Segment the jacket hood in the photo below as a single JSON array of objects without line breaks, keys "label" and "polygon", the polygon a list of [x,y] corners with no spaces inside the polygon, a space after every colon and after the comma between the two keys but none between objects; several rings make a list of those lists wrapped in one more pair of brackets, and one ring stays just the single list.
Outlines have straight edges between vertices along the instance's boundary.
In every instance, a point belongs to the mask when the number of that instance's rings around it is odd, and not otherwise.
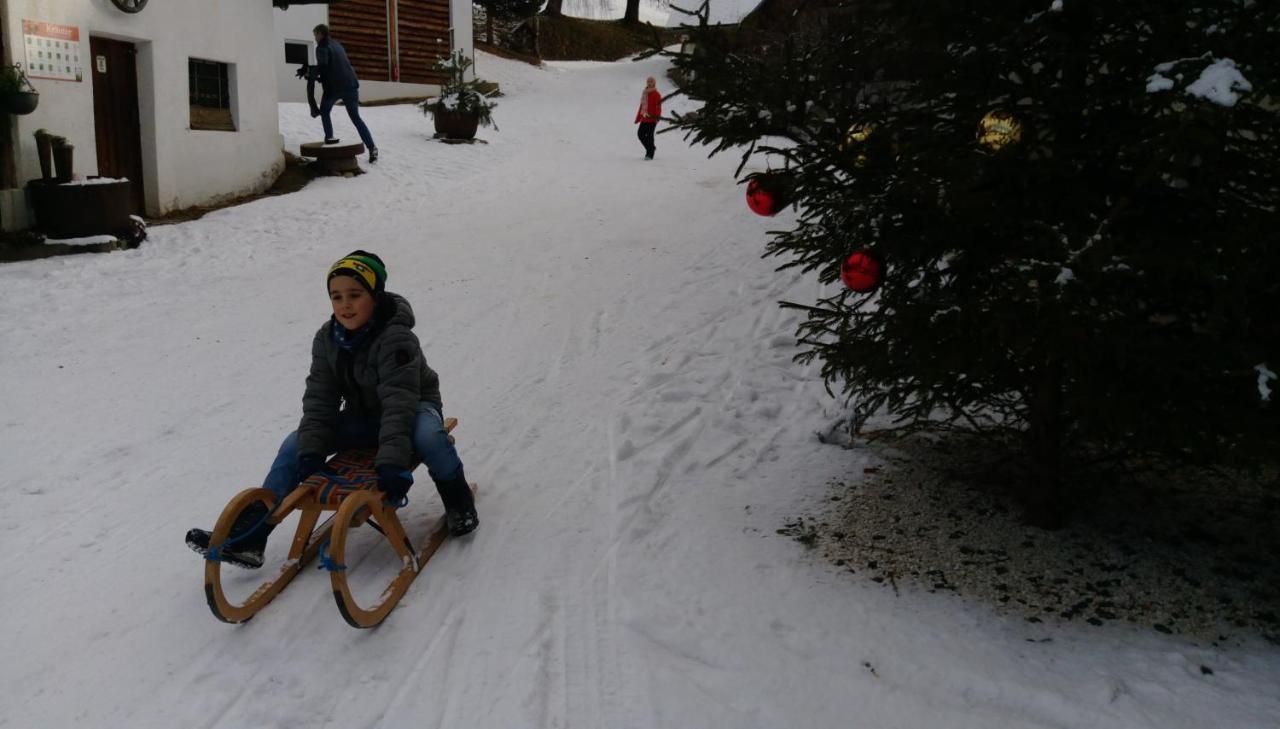
[{"label": "jacket hood", "polygon": [[412,329],[417,322],[411,306],[407,299],[397,294],[385,290],[379,300],[377,318],[381,324],[394,324]]}]

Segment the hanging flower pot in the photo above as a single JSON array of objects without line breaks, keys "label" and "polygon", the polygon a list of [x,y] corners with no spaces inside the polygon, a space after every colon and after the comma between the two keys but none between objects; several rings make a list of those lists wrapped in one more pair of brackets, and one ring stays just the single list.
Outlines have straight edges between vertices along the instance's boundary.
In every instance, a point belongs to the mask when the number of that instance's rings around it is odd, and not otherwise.
[{"label": "hanging flower pot", "polygon": [[0,67],[0,110],[17,115],[28,115],[38,107],[39,95],[27,78],[20,64]]},{"label": "hanging flower pot", "polygon": [[39,93],[32,91],[27,92],[21,91],[7,93],[0,96],[0,104],[6,112],[17,115],[24,115],[32,113],[38,107]]}]

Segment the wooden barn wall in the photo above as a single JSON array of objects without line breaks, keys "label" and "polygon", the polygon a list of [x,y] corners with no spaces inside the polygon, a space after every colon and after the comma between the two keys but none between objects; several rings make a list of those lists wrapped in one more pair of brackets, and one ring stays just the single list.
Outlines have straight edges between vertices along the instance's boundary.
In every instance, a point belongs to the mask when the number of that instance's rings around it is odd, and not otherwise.
[{"label": "wooden barn wall", "polygon": [[343,0],[345,1],[328,7],[330,33],[344,46],[358,78],[363,80],[390,81],[390,71],[387,0]]},{"label": "wooden barn wall", "polygon": [[447,58],[451,51],[449,31],[450,23],[448,0],[345,0],[329,7],[329,26],[334,37],[345,47],[358,78],[364,80],[391,81],[390,39],[388,35],[388,2],[396,3],[398,26],[400,81],[408,83],[441,84],[445,77],[435,66],[438,60]]},{"label": "wooden barn wall", "polygon": [[444,81],[444,76],[435,66],[438,60],[446,58],[450,55],[450,21],[448,0],[398,0],[400,81],[412,83],[439,84]]}]

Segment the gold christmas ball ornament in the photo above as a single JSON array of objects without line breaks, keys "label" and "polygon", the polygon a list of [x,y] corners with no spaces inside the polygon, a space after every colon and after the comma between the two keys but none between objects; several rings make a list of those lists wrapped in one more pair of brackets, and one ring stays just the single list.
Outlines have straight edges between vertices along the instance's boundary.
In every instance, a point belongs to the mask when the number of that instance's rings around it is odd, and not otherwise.
[{"label": "gold christmas ball ornament", "polygon": [[858,144],[866,141],[875,130],[875,125],[867,123],[855,123],[848,128],[844,142],[841,146],[841,150],[851,148]]},{"label": "gold christmas ball ornament", "polygon": [[1012,113],[1001,110],[993,110],[985,115],[980,122],[977,137],[979,144],[992,152],[998,152],[1019,142],[1023,135],[1023,125]]},{"label": "gold christmas ball ornament", "polygon": [[852,154],[855,165],[861,167],[866,165],[868,161],[868,147],[867,143],[876,129],[875,124],[865,123],[855,123],[849,127],[843,139],[838,145],[838,150],[843,153]]}]

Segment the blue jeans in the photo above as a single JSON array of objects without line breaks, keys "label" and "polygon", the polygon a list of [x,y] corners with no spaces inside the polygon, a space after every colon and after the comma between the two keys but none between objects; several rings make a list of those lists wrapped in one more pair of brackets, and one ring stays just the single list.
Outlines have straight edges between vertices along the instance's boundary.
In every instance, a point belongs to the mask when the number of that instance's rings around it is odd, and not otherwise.
[{"label": "blue jeans", "polygon": [[368,150],[377,148],[369,131],[359,114],[359,96],[357,88],[340,94],[325,92],[320,103],[320,112],[325,138],[329,139],[333,137],[333,129],[331,117],[332,108],[339,99],[343,101],[345,108],[363,143]]},{"label": "blue jeans", "polygon": [[[433,403],[420,402],[417,409],[412,440],[415,454],[425,464],[432,479],[437,483],[454,479],[461,473],[462,464],[443,426],[442,416]],[[277,503],[298,486],[298,437],[296,431],[286,437],[262,485],[277,495]],[[336,434],[336,447],[339,451],[347,448],[376,447],[378,442],[379,419],[343,414],[340,418]]]}]

